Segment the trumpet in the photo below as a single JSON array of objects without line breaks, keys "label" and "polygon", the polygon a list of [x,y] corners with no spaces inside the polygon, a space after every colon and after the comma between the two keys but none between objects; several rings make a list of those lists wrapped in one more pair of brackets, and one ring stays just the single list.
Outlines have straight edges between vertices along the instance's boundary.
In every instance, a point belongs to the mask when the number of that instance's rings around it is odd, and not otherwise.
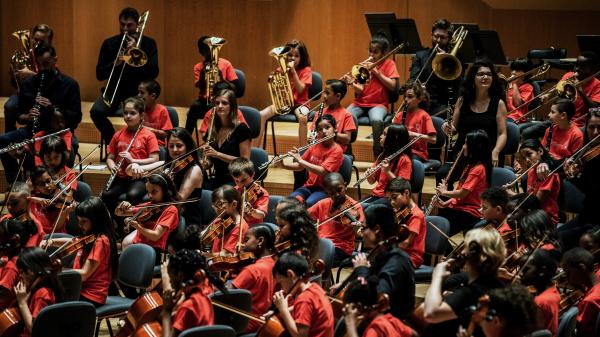
[{"label": "trumpet", "polygon": [[[145,11],[138,19],[138,26],[136,30],[137,40],[135,46],[126,49],[126,42],[130,36],[127,32],[124,32],[119,49],[105,87],[102,97],[105,104],[109,107],[111,107],[115,99],[122,76],[126,65],[133,67],[142,67],[147,63],[148,58],[145,52],[140,48],[144,29],[149,16],[149,11]],[[124,63],[121,67],[121,69],[114,85],[112,83],[113,76],[118,62],[120,58],[123,58]]]},{"label": "trumpet", "polygon": [[468,31],[462,25],[453,34],[450,44],[453,45],[450,53],[437,53],[433,59],[432,64],[432,69],[436,76],[443,80],[450,81],[454,80],[460,76],[462,72],[462,65],[460,61],[456,56],[457,52],[461,47],[468,33]]},{"label": "trumpet", "polygon": [[[282,161],[286,158],[292,156],[288,153],[278,155],[274,157],[271,161],[265,163],[257,169],[261,171],[267,168],[271,165]],[[336,135],[335,133],[317,140],[314,142],[308,144],[297,149],[299,153],[313,146],[334,138]]]},{"label": "trumpet", "polygon": [[294,99],[290,81],[288,75],[289,68],[287,62],[287,56],[291,49],[290,47],[284,46],[280,46],[272,49],[268,54],[276,59],[281,69],[281,72],[275,71],[271,72],[268,78],[268,87],[272,102],[275,107],[276,114],[285,114],[290,112],[294,104]]},{"label": "trumpet", "polygon": [[205,73],[206,93],[207,103],[211,101],[213,87],[216,83],[222,80],[218,67],[219,55],[220,48],[227,43],[226,39],[218,37],[209,37],[205,43],[208,45],[211,53],[211,62],[207,62],[205,66]]},{"label": "trumpet", "polygon": [[536,78],[544,74],[549,71],[551,66],[547,63],[543,63],[543,64],[528,71],[522,74],[508,77],[507,79],[505,75],[499,73],[498,75],[499,81],[501,85],[505,88],[507,88],[509,83],[516,80],[527,76],[531,79]]},{"label": "trumpet", "polygon": [[405,42],[400,44],[380,58],[380,59],[375,62],[368,65],[362,64],[367,62],[372,58],[369,58],[361,63],[354,65],[351,70],[350,74],[355,81],[361,84],[367,83],[370,79],[370,71],[377,66],[386,60],[390,56],[396,53],[407,45],[408,43]]}]

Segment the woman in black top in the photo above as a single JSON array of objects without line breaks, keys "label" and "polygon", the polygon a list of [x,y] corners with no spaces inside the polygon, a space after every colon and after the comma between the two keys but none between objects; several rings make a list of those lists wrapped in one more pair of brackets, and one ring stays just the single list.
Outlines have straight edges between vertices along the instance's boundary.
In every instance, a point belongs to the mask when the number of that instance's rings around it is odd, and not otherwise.
[{"label": "woman in black top", "polygon": [[[213,164],[214,175],[206,177],[204,185],[206,189],[213,190],[225,184],[234,185],[233,179],[230,175],[228,169],[228,164],[235,159],[239,157],[250,159],[251,147],[251,136],[249,127],[244,123],[240,122],[237,117],[238,106],[234,90],[224,89],[216,93],[214,101],[214,110],[217,114],[213,114],[214,121],[211,131],[210,126],[203,140],[205,143],[202,147],[205,156],[209,158]],[[210,134],[211,139],[207,139]]]},{"label": "woman in black top", "polygon": [[[503,160],[501,153],[507,141],[506,122],[506,106],[503,100],[505,95],[492,65],[489,61],[478,60],[469,68],[461,88],[461,94],[455,106],[451,123],[444,123],[443,127],[446,133],[457,134],[457,140],[453,148],[453,154],[458,153],[464,143],[466,135],[470,132],[479,129],[486,131],[492,145],[492,161],[494,166],[503,165]],[[438,172],[435,179],[441,180],[445,177],[449,169],[449,165],[443,165]],[[456,180],[462,171],[463,165],[459,163],[448,183]]]}]

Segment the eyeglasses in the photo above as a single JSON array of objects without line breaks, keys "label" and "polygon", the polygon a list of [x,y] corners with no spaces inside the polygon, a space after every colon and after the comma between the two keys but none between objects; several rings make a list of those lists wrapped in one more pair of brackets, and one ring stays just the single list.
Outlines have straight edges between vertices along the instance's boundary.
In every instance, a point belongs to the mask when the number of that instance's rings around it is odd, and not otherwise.
[{"label": "eyeglasses", "polygon": [[477,72],[476,75],[478,77],[482,77],[486,76],[488,77],[492,77],[492,73],[490,72]]}]

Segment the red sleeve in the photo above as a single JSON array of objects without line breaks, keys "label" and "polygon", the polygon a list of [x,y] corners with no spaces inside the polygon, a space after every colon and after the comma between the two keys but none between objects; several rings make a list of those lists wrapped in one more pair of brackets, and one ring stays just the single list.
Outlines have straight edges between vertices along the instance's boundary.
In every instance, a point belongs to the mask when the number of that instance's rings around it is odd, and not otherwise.
[{"label": "red sleeve", "polygon": [[198,82],[200,78],[199,78],[203,64],[204,63],[198,63],[193,66],[194,79],[194,83],[196,83]]},{"label": "red sleeve", "polygon": [[325,201],[329,200],[329,197],[325,199],[321,200],[316,203],[307,210],[310,216],[316,221],[320,219],[323,213],[323,206]]},{"label": "red sleeve", "polygon": [[158,141],[154,133],[151,132],[150,131],[146,137],[145,143],[146,149],[148,155],[159,152],[159,148]]},{"label": "red sleeve", "polygon": [[589,301],[584,299],[580,302],[578,306],[579,312],[577,318],[579,325],[579,329],[581,330],[582,336],[587,332],[594,331],[597,318],[600,311],[599,305],[594,301]]},{"label": "red sleeve", "polygon": [[410,181],[412,172],[412,160],[406,155],[401,155],[398,161],[395,173],[394,174],[398,177],[400,177],[406,180]]},{"label": "red sleeve", "polygon": [[427,135],[437,135],[437,132],[433,123],[432,120],[431,116],[425,112],[422,115],[422,124],[424,128],[424,133]]},{"label": "red sleeve", "polygon": [[19,275],[18,271],[15,264],[8,262],[4,267],[0,268],[0,287],[2,287],[9,291],[12,294],[14,294],[14,286],[16,286]]},{"label": "red sleeve", "polygon": [[239,242],[239,238],[241,234],[242,238],[242,242],[248,227],[247,223],[244,221],[242,221],[242,232],[240,235],[239,230],[239,224],[235,224],[235,228],[226,236],[225,241],[223,247],[223,249],[231,253],[235,253]]},{"label": "red sleeve", "polygon": [[256,278],[253,274],[251,266],[247,266],[249,267],[244,268],[239,274],[232,282],[233,286],[238,289],[250,289],[254,287]]},{"label": "red sleeve", "polygon": [[312,324],[313,318],[313,314],[316,310],[313,302],[303,299],[302,300],[298,299],[294,304],[293,317],[295,322],[298,324],[310,327]]},{"label": "red sleeve", "polygon": [[579,131],[576,129],[572,129],[572,138],[569,144],[569,152],[572,154],[576,152],[578,150],[583,146],[584,138],[582,133],[576,131]]},{"label": "red sleeve", "polygon": [[75,191],[77,190],[77,180],[74,178],[78,175],[75,172],[66,166],[64,167],[65,171],[67,172],[64,182],[67,182],[72,181],[71,185],[70,183],[70,188]]},{"label": "red sleeve", "polygon": [[55,299],[53,293],[47,288],[40,288],[35,292],[30,301],[28,306],[29,306],[30,311],[33,318],[37,317],[40,311],[47,306],[55,303]]},{"label": "red sleeve", "polygon": [[311,87],[312,83],[312,71],[310,67],[305,67],[298,73],[300,82],[304,83],[307,87],[305,90],[307,90],[310,85]]},{"label": "red sleeve", "polygon": [[173,129],[173,126],[171,121],[170,118],[168,110],[166,106],[162,106],[161,117],[161,130],[166,131]]},{"label": "red sleeve", "polygon": [[92,249],[88,255],[87,260],[94,261],[100,263],[107,261],[110,254],[110,246],[108,243],[109,239],[105,236],[102,236],[96,240]]},{"label": "red sleeve", "polygon": [[382,65],[380,69],[380,70],[385,76],[390,78],[395,79],[399,78],[399,74],[396,65],[393,60],[389,59],[387,59]]},{"label": "red sleeve", "polygon": [[560,179],[558,173],[553,173],[550,179],[545,179],[540,185],[538,189],[538,191],[542,190],[547,191],[551,191],[555,189],[559,189],[560,187]]},{"label": "red sleeve", "polygon": [[411,216],[408,221],[407,226],[410,232],[415,234],[415,236],[418,236],[425,227],[425,221],[424,217],[416,216]]},{"label": "red sleeve", "polygon": [[223,65],[224,65],[223,69],[221,69],[224,79],[231,82],[232,81],[238,79],[237,75],[235,72],[234,68],[230,62],[225,60],[223,60]]},{"label": "red sleeve", "polygon": [[357,128],[355,124],[352,115],[348,112],[343,115],[343,119],[342,123],[341,132],[349,132],[347,131],[353,132],[353,131],[357,130]]},{"label": "red sleeve", "polygon": [[402,120],[403,111],[399,111],[398,113],[394,115],[394,117],[392,121],[393,124],[401,124]]},{"label": "red sleeve", "polygon": [[157,221],[157,226],[159,226],[166,227],[168,231],[174,230],[177,227],[179,223],[179,219],[178,212],[176,207],[171,205],[164,210]]},{"label": "red sleeve", "polygon": [[[547,139],[549,131],[550,128],[547,128],[545,132],[541,142],[542,142],[542,146],[546,147]],[[552,125],[551,127],[553,127]]]},{"label": "red sleeve", "polygon": [[115,133],[112,138],[108,146],[107,151],[109,153],[116,157],[117,156],[119,152],[117,147],[119,140],[119,138],[122,133],[120,131],[116,133]]},{"label": "red sleeve", "polygon": [[600,103],[600,81],[595,81],[596,84],[592,89],[588,95],[588,96],[592,101]]},{"label": "red sleeve", "polygon": [[255,203],[251,206],[255,209],[258,210],[265,212],[265,214],[268,213],[269,197],[269,196],[268,192],[264,189],[263,190],[263,195],[255,201]]},{"label": "red sleeve", "polygon": [[519,89],[521,99],[525,102],[530,101],[533,96],[533,87],[531,84],[527,83],[524,83],[526,84],[520,86]]},{"label": "red sleeve", "polygon": [[335,143],[333,145],[335,148],[323,161],[320,166],[324,168],[328,173],[337,172],[341,166],[343,161],[343,152],[339,144]]},{"label": "red sleeve", "polygon": [[462,184],[461,189],[465,189],[471,192],[475,189],[481,178],[483,176],[485,180],[485,173],[486,175],[485,169],[483,165],[478,165],[470,169],[470,170],[464,183]]},{"label": "red sleeve", "polygon": [[173,328],[180,332],[190,328],[194,326],[197,320],[195,312],[190,308],[186,306],[182,306],[177,311],[173,318],[172,322]]}]

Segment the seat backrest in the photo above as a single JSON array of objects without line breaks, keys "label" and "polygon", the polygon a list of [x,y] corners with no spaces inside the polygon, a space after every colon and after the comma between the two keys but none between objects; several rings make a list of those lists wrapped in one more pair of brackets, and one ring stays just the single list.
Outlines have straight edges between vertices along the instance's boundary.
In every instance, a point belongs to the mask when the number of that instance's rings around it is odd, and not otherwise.
[{"label": "seat backrest", "polygon": [[248,106],[239,106],[239,110],[240,109],[249,127],[252,140],[253,139],[259,136],[261,125],[260,120],[261,122],[260,112],[255,108]]},{"label": "seat backrest", "polygon": [[170,106],[166,106],[167,109],[171,123],[173,127],[178,127],[179,125],[179,117],[177,112],[175,108]]},{"label": "seat backrest", "polygon": [[513,171],[507,168],[501,167],[493,167],[492,173],[491,184],[492,187],[500,187],[513,181],[517,178]]},{"label": "seat backrest", "polygon": [[121,282],[128,286],[136,288],[148,288],[150,285],[152,280],[153,270],[156,260],[156,252],[151,246],[144,244],[134,244],[127,247],[120,256],[117,273],[117,279]]},{"label": "seat backrest", "polygon": [[358,134],[358,128],[359,126],[358,119],[353,113],[352,116],[354,123],[356,127],[356,130],[352,132],[351,131],[351,136],[350,143],[354,143],[356,141]]},{"label": "seat backrest", "polygon": [[280,200],[281,200],[285,197],[281,196],[275,195],[271,195],[270,194],[269,199],[268,211],[264,219],[264,222],[275,223],[276,223],[275,214],[276,207]]},{"label": "seat backrest", "polygon": [[511,155],[516,153],[518,149],[521,135],[517,124],[511,122],[507,122],[506,127],[507,134],[507,138],[505,146],[502,152],[506,155]]},{"label": "seat backrest", "polygon": [[[234,307],[243,311],[250,312],[252,307],[252,294],[247,289],[229,289],[227,293],[223,293],[218,291],[209,296],[211,299]],[[214,323],[217,324],[229,326],[233,328],[237,334],[244,332],[248,324],[249,318],[234,314],[217,306],[213,305],[214,313]]]},{"label": "seat backrest", "polygon": [[348,185],[350,182],[352,174],[352,158],[350,155],[344,154],[342,166],[340,167],[339,172],[342,176],[346,185]]},{"label": "seat backrest", "polygon": [[570,337],[574,336],[574,332],[576,327],[578,311],[578,308],[575,306],[568,309],[559,319],[559,323],[557,331],[557,337]]},{"label": "seat backrest", "polygon": [[57,274],[57,278],[63,287],[64,291],[64,295],[63,302],[73,301],[77,301],[80,299],[80,295],[82,286],[82,281],[81,274],[74,270],[64,270]]},{"label": "seat backrest", "polygon": [[[309,99],[317,100],[321,97],[321,93],[323,89],[323,83],[321,74],[315,71],[312,71],[312,84],[309,88],[308,91],[308,95]],[[315,97],[314,96],[318,95],[319,96]]]},{"label": "seat backrest", "polygon": [[252,147],[251,149],[250,160],[254,163],[255,174],[254,178],[261,182],[265,180],[267,176],[268,172],[268,167],[262,170],[258,170],[260,166],[269,161],[268,153],[262,148]]},{"label": "seat backrest", "polygon": [[235,337],[236,333],[234,329],[229,326],[223,325],[213,325],[209,326],[203,326],[191,328],[183,331],[178,337],[216,337],[214,336],[223,337]]},{"label": "seat backrest", "polygon": [[91,192],[91,187],[86,183],[82,181],[77,181],[77,190],[73,192],[73,197],[75,201],[80,202],[81,202],[90,198],[92,191]]},{"label": "seat backrest", "polygon": [[434,148],[438,149],[443,147],[446,141],[446,134],[443,132],[442,125],[444,123],[444,119],[441,118],[436,116],[432,116],[431,118],[433,124],[436,131],[436,143],[434,144],[428,144],[428,148]]},{"label": "seat backrest", "polygon": [[200,209],[202,222],[203,226],[208,224],[214,220],[217,214],[215,212],[212,206],[212,191],[204,189],[203,188],[200,203]]},{"label": "seat backrest", "polygon": [[246,83],[246,76],[244,72],[242,70],[238,69],[234,69],[235,72],[238,78],[238,80],[236,84],[236,95],[238,99],[243,97],[245,93]]},{"label": "seat backrest", "polygon": [[41,310],[33,323],[31,337],[90,337],[94,336],[96,319],[96,312],[95,308],[91,303],[79,301],[68,302],[50,305]]},{"label": "seat backrest", "polygon": [[319,238],[319,245],[318,250],[319,254],[319,258],[322,259],[325,264],[324,270],[322,275],[328,276],[331,270],[334,260],[335,251],[335,247],[333,243],[330,239],[323,238]]},{"label": "seat backrest", "polygon": [[[445,218],[438,216],[426,216],[426,225],[427,229],[425,241],[425,252],[432,255],[443,255],[447,249],[448,243],[447,239],[436,229],[440,230],[448,236],[450,235],[450,225],[449,221]],[[436,225],[437,229],[433,227]]]},{"label": "seat backrest", "polygon": [[583,203],[585,196],[574,184],[567,180],[563,179],[561,183],[560,191],[558,200],[559,208],[565,212],[574,213],[580,213],[583,209]]},{"label": "seat backrest", "polygon": [[425,170],[423,165],[420,161],[413,159],[412,162],[412,170],[410,182],[411,183],[412,193],[421,193],[424,184],[425,174]]},{"label": "seat backrest", "polygon": [[525,336],[529,337],[552,337],[552,333],[550,330],[544,329],[542,330],[538,330],[533,332],[528,335]]},{"label": "seat backrest", "polygon": [[[535,97],[539,95],[541,91],[541,87],[539,81],[531,81],[531,82],[533,89],[533,96]],[[535,98],[530,104],[529,103],[528,110],[533,110],[537,108],[541,103],[541,101],[539,98]]]}]

